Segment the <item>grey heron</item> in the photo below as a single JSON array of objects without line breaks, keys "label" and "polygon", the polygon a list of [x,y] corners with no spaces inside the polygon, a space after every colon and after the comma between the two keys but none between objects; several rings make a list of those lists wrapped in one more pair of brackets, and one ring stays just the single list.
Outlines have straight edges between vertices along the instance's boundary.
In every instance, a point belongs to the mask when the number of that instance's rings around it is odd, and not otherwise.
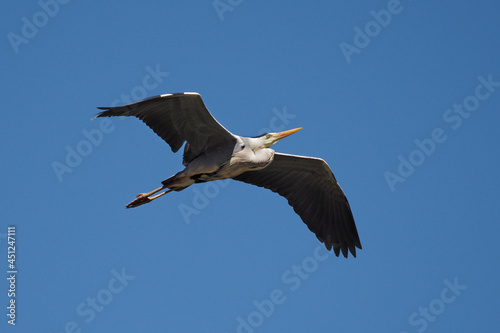
[{"label": "grey heron", "polygon": [[224,128],[210,113],[198,93],[178,93],[160,95],[122,106],[116,107],[101,107],[96,117],[131,116],[139,118],[169,145],[175,154],[185,142],[183,161],[184,169],[162,182],[162,186],[148,193],[141,193],[131,202],[126,205],[127,208],[138,207],[172,191],[181,191],[193,184],[229,178],[269,189],[286,198],[297,214],[328,250],[333,249],[337,257],[341,250],[344,257],[348,258],[348,250],[355,258],[356,248],[362,248],[352,213],[347,198],[324,159],[278,153],[269,147],[273,145],[279,140],[300,130],[299,128],[277,133],[268,133],[255,137],[244,137],[233,134]]}]

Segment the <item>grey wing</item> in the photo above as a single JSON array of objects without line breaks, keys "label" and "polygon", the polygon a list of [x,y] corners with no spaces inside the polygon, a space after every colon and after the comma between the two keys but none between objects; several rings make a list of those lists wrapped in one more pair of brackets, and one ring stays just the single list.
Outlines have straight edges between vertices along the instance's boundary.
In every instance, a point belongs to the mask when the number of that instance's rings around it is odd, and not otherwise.
[{"label": "grey wing", "polygon": [[169,144],[173,152],[177,152],[182,147],[183,143],[187,141],[187,143],[184,154],[184,163],[186,164],[199,155],[209,147],[217,146],[231,143],[235,144],[236,140],[234,136],[221,125],[217,121],[210,113],[204,104],[200,95],[196,93],[178,93],[176,94],[167,94],[149,98],[133,103],[117,107],[99,107],[103,112],[98,113],[96,117],[127,116],[134,116],[138,118],[148,125],[156,134]]},{"label": "grey wing", "polygon": [[334,249],[335,254],[339,257],[340,249],[346,259],[349,251],[356,258],[356,247],[362,248],[349,204],[345,195],[336,180],[330,168],[324,160],[317,158],[275,153],[273,162],[266,168],[256,171],[248,171],[234,178],[234,179],[269,189],[288,199],[289,203],[311,231],[315,233],[318,239],[323,242],[328,250]]}]

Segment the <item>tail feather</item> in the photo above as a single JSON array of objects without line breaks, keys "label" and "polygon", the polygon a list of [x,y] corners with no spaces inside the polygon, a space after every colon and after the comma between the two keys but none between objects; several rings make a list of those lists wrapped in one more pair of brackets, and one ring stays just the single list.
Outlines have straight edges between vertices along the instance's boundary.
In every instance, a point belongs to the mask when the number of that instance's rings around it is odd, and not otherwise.
[{"label": "tail feather", "polygon": [[174,175],[165,180],[164,180],[161,182],[163,186],[169,187],[170,184],[172,184],[177,175],[178,174]]},{"label": "tail feather", "polygon": [[188,187],[194,183],[194,180],[189,177],[187,177],[181,172],[180,172],[176,174],[163,181],[162,180],[162,185],[174,191],[181,191]]}]

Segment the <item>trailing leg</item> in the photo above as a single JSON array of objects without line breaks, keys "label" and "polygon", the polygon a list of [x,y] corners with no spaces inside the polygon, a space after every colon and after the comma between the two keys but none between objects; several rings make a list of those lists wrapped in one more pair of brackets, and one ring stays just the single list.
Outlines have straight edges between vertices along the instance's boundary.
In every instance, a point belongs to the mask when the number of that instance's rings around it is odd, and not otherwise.
[{"label": "trailing leg", "polygon": [[151,202],[151,201],[160,197],[167,193],[172,192],[172,188],[162,193],[155,195],[156,193],[161,191],[166,188],[166,186],[162,186],[162,187],[156,189],[150,192],[146,193],[139,193],[135,199],[126,205],[126,208],[133,208]]}]

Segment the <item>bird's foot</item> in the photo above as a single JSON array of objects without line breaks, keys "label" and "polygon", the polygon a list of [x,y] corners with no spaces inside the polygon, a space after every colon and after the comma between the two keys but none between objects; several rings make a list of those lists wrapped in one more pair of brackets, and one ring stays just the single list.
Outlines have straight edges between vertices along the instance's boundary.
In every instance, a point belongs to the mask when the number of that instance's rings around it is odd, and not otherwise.
[{"label": "bird's foot", "polygon": [[132,208],[137,207],[144,204],[148,203],[152,201],[153,200],[148,197],[149,193],[139,193],[135,199],[126,205],[126,208]]}]

